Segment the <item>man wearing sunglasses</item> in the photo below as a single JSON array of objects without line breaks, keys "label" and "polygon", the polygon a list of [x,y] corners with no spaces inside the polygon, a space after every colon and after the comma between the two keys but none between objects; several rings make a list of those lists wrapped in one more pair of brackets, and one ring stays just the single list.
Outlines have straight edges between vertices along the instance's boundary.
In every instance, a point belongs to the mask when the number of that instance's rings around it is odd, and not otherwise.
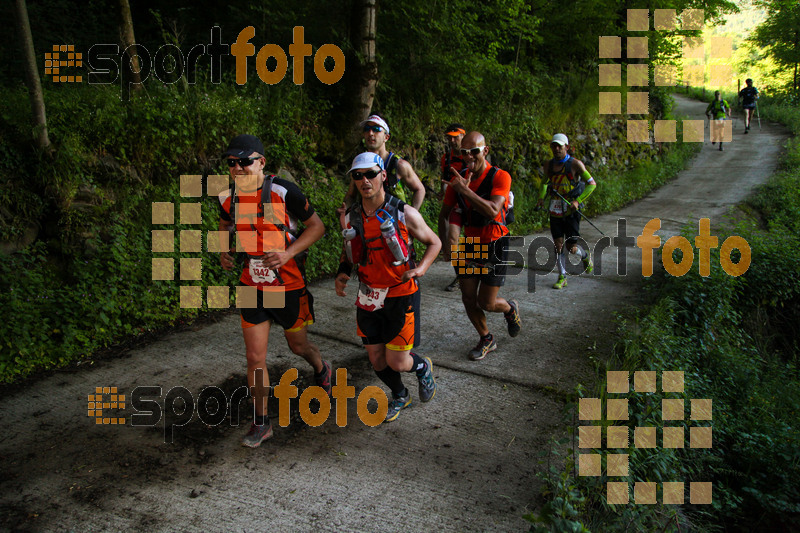
[{"label": "man wearing sunglasses", "polygon": [[[382,158],[377,153],[365,152],[355,158],[349,172],[354,186],[362,198],[345,214],[344,227],[355,234],[353,246],[357,245],[361,252],[361,257],[357,257],[352,247],[349,256],[344,252],[335,282],[336,294],[345,296],[345,288],[355,267],[360,281],[357,299],[357,329],[376,375],[393,392],[386,417],[386,422],[395,420],[401,410],[412,404],[409,392],[403,383],[400,372],[414,372],[418,380],[420,401],[426,402],[433,398],[436,388],[430,357],[423,358],[410,351],[415,345],[415,315],[411,298],[418,290],[417,279],[424,275],[440,251],[441,242],[416,209],[385,192],[383,186],[386,176]],[[411,236],[426,245],[425,253],[417,264],[399,258],[392,250],[392,243],[407,247]]]},{"label": "man wearing sunglasses", "polygon": [[[425,197],[425,188],[409,162],[401,158],[386,148],[386,143],[390,137],[389,127],[385,120],[378,115],[373,114],[360,124],[363,130],[364,142],[366,151],[376,153],[382,158],[387,176],[384,184],[385,192],[406,201],[405,195],[399,186],[401,182],[412,193],[412,199],[410,203],[415,209],[419,210]],[[349,206],[355,201],[357,188],[351,183],[344,201],[345,206]]]},{"label": "man wearing sunglasses", "polygon": [[[466,163],[460,155],[461,142],[466,133],[463,126],[457,123],[453,123],[446,128],[445,133],[447,144],[446,152],[442,157],[441,163],[442,181],[442,194],[446,193],[449,183],[452,168],[462,176],[466,168]],[[462,226],[461,209],[457,206],[451,210],[447,223],[447,240],[443,245],[444,259],[451,262],[451,252],[453,246],[457,246]],[[456,276],[452,282],[443,289],[450,292],[458,289],[458,267],[454,266]],[[439,234],[443,233],[443,229],[439,227]]]},{"label": "man wearing sunglasses", "polygon": [[[314,322],[313,298],[306,288],[302,264],[297,257],[323,236],[325,229],[321,220],[297,185],[280,178],[264,175],[264,148],[257,136],[239,135],[232,140],[224,154],[233,183],[233,193],[229,190],[221,193],[220,231],[235,234],[238,245],[244,248],[241,284],[252,289],[242,291],[242,301],[237,302],[241,308],[241,320],[246,352],[248,385],[254,393],[254,421],[241,444],[254,448],[272,436],[273,430],[267,412],[269,380],[266,359],[270,329],[273,322],[282,327],[289,347],[292,352],[304,358],[314,368],[316,384],[331,393],[331,365],[322,359],[318,347],[308,340],[306,326]],[[234,254],[222,252],[221,266],[230,271],[235,265]],[[298,220],[306,227],[302,233],[298,232]]]},{"label": "man wearing sunglasses", "polygon": [[479,360],[497,348],[497,343],[489,329],[485,312],[504,313],[510,337],[516,337],[522,328],[517,302],[513,300],[508,301],[498,296],[499,288],[504,284],[509,232],[505,222],[511,183],[511,177],[506,171],[493,167],[485,160],[488,150],[483,135],[478,132],[471,132],[463,138],[460,152],[466,163],[466,173],[463,177],[453,169],[439,217],[439,227],[441,232],[451,212],[457,205],[461,207],[465,237],[473,239],[471,248],[466,254],[477,253],[480,258],[461,267],[458,275],[462,294],[462,300],[468,317],[480,336],[479,343],[467,354],[471,360]]}]

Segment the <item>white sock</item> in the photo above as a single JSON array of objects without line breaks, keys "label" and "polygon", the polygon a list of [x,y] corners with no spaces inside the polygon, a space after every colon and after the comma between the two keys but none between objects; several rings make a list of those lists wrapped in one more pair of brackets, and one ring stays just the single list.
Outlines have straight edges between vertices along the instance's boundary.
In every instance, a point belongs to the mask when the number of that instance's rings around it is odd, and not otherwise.
[{"label": "white sock", "polygon": [[576,253],[582,258],[580,259],[584,259],[586,258],[588,254],[587,253],[581,246],[576,244],[576,246],[575,244],[577,250]]}]

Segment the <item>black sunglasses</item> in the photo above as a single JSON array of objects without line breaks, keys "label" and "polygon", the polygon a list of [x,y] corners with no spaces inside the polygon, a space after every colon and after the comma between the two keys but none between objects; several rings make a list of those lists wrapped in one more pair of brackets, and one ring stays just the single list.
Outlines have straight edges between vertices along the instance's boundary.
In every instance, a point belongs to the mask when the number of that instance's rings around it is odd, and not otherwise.
[{"label": "black sunglasses", "polygon": [[366,125],[362,128],[364,132],[371,131],[377,133],[383,131],[383,127],[378,125]]},{"label": "black sunglasses", "polygon": [[469,154],[469,155],[476,156],[483,151],[484,147],[474,147],[470,149],[460,149],[461,156],[465,156]]},{"label": "black sunglasses", "polygon": [[352,171],[351,174],[352,178],[356,181],[360,181],[363,177],[369,180],[373,179],[380,174],[381,171],[369,170],[365,172]]},{"label": "black sunglasses", "polygon": [[254,161],[259,159],[262,157],[258,156],[253,158],[236,158],[230,159],[230,158],[226,160],[229,167],[232,168],[237,164],[243,168],[247,167],[253,164]]}]

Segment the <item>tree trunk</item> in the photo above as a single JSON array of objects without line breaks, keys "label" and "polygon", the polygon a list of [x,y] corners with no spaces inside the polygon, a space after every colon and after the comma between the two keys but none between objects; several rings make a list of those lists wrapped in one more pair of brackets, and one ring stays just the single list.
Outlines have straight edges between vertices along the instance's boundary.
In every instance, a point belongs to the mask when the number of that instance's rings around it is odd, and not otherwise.
[{"label": "tree trunk", "polygon": [[37,66],[35,53],[25,0],[16,0],[15,12],[17,17],[17,24],[20,31],[19,36],[22,48],[25,72],[25,79],[29,94],[32,110],[32,120],[36,137],[37,147],[48,151],[51,147],[47,129],[45,108],[41,83]]},{"label": "tree trunk", "polygon": [[352,125],[348,137],[357,143],[360,138],[360,133],[358,129],[358,124],[369,116],[373,103],[378,77],[378,67],[376,57],[376,22],[377,0],[357,0],[357,5],[353,8],[358,10],[359,23],[353,39],[353,48],[359,51],[359,62],[357,68],[354,96],[351,106],[351,119],[347,122]]},{"label": "tree trunk", "polygon": [[131,13],[128,0],[119,0],[120,14],[120,24],[119,28],[120,38],[124,49],[127,50],[130,62],[130,68],[123,68],[121,72],[127,72],[130,76],[130,83],[133,83],[133,90],[140,91],[143,87],[141,83],[140,68],[138,57],[134,52],[132,46],[136,43],[134,33]]}]

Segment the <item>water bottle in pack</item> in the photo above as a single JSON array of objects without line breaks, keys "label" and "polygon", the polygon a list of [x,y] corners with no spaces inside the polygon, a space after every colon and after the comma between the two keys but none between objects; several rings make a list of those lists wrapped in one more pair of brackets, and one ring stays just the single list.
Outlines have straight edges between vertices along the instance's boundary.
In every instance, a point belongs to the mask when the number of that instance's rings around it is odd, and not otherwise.
[{"label": "water bottle in pack", "polygon": [[[393,217],[389,213],[381,208],[376,215],[380,223],[381,236],[395,259],[396,260],[392,263],[395,267],[408,261],[409,255],[407,246],[396,230]],[[386,218],[382,218],[378,213],[383,213]]]},{"label": "water bottle in pack", "polygon": [[363,258],[363,247],[362,240],[358,238],[358,231],[354,228],[347,228],[342,231],[342,235],[344,239],[346,255],[349,262],[353,265],[357,265],[361,263]]}]

